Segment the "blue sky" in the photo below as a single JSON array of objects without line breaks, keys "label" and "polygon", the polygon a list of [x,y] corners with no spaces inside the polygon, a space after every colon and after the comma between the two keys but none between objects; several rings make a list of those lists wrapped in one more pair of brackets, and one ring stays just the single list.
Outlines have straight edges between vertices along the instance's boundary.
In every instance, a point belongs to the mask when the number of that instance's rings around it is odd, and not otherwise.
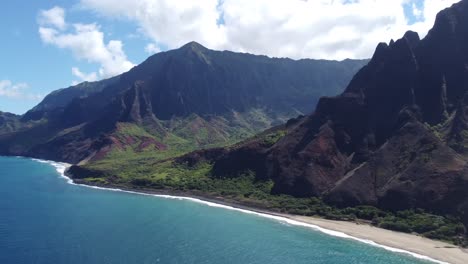
[{"label": "blue sky", "polygon": [[[52,91],[85,80],[98,80],[126,70],[132,65],[140,63],[152,53],[181,46],[185,43],[194,40],[210,48],[240,51],[279,57],[340,59],[370,57],[377,43],[400,37],[406,29],[414,29],[423,36],[431,26],[437,10],[449,6],[454,0],[416,0],[375,1],[363,0],[312,1],[288,0],[231,0],[181,1],[159,0],[57,0],[51,1],[8,1],[2,3],[2,15],[0,19],[0,31],[2,35],[0,53],[0,110],[21,114],[37,104],[44,96]],[[102,43],[88,41],[76,28],[75,24],[95,26],[86,29],[94,34],[103,33]],[[53,12],[45,18],[42,12],[55,8],[65,13]],[[64,19],[66,26],[62,28],[54,20],[47,21],[52,18]],[[82,75],[73,74],[72,68],[78,69]],[[67,40],[70,36],[74,37],[72,44]],[[91,47],[99,44],[103,47]]]},{"label": "blue sky", "polygon": [[2,35],[0,54],[3,62],[0,66],[0,80],[8,80],[15,84],[27,84],[28,88],[23,88],[24,93],[34,96],[14,97],[0,96],[0,111],[6,111],[21,114],[37,104],[43,96],[57,89],[70,86],[75,79],[71,72],[71,67],[78,67],[84,71],[95,71],[99,66],[93,63],[88,63],[83,60],[76,59],[69,50],[59,49],[53,46],[43,43],[38,32],[38,26],[37,19],[39,10],[59,6],[67,9],[67,16],[70,21],[76,20],[82,23],[91,23],[98,22],[109,39],[116,35],[126,42],[124,48],[129,59],[136,63],[141,62],[149,55],[143,51],[147,41],[141,36],[137,38],[131,35],[137,28],[132,24],[100,18],[88,12],[81,10],[70,1],[30,1],[26,4],[20,1],[5,1],[2,5],[3,13],[0,19],[0,31]]}]

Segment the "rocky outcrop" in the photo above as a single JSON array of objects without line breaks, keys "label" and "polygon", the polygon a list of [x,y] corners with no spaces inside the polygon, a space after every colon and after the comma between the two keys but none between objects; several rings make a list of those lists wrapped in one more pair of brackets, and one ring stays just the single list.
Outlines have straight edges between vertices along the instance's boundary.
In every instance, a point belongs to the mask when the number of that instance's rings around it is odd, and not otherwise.
[{"label": "rocky outcrop", "polygon": [[98,178],[106,176],[100,171],[94,170],[93,170],[74,165],[69,167],[66,171],[66,175],[75,180],[75,181],[78,180],[88,178]]}]

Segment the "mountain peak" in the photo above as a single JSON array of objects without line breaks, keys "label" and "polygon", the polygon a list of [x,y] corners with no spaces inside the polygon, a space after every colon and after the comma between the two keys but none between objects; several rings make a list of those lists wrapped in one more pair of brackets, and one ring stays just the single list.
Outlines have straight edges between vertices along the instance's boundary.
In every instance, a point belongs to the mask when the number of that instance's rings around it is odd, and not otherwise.
[{"label": "mountain peak", "polygon": [[194,59],[199,60],[208,65],[211,64],[211,59],[209,53],[209,49],[194,41],[193,41],[186,44],[179,49],[178,48],[177,53],[185,58],[185,59],[190,58]]},{"label": "mountain peak", "polygon": [[192,41],[184,45],[179,49],[183,50],[187,50],[200,51],[207,50],[207,48],[200,44],[194,41]]},{"label": "mountain peak", "polygon": [[408,42],[411,48],[415,48],[420,41],[420,38],[417,32],[411,31],[407,31],[404,35],[404,37]]}]

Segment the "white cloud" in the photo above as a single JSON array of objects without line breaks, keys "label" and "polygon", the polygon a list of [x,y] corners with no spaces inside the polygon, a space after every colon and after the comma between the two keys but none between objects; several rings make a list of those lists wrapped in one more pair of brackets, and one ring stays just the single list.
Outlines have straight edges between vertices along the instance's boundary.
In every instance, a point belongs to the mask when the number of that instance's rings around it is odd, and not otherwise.
[{"label": "white cloud", "polygon": [[[100,29],[99,25],[95,24],[82,24],[78,23],[72,24],[70,30],[64,30],[63,28],[52,23],[48,23],[49,26],[43,25],[39,26],[39,33],[41,38],[44,43],[54,45],[60,48],[71,50],[75,57],[80,60],[84,60],[90,63],[95,63],[99,64],[99,68],[98,72],[89,73],[85,74],[75,67],[72,69],[72,73],[83,81],[96,80],[115,76],[132,68],[134,64],[128,60],[126,55],[123,50],[123,45],[121,41],[117,40],[111,40],[106,44],[104,40],[104,34]],[[41,11],[41,14],[45,12],[50,12],[50,10],[45,11]],[[64,18],[65,25],[67,25]]]},{"label": "white cloud", "polygon": [[[181,0],[177,1],[167,0],[120,0],[117,6],[113,0],[80,0],[83,7],[112,18],[124,18],[136,23],[142,33],[154,41],[170,48],[176,48],[192,40],[214,49],[224,49],[270,55],[275,57],[342,59],[347,57],[356,58],[369,58],[379,42],[400,38],[409,29],[417,31],[423,37],[432,26],[437,12],[459,0],[425,0],[423,9],[413,8],[414,15],[420,16],[419,21],[411,25],[405,15],[403,4],[407,4],[412,8],[415,0],[308,0],[211,0],[197,1]],[[225,23],[218,23],[221,19]]]},{"label": "white cloud", "polygon": [[[77,68],[78,67],[73,67],[72,70],[72,74],[80,79],[80,80],[85,81],[91,82],[93,81],[97,81],[98,79],[97,73],[96,72],[88,73],[84,73]],[[77,84],[76,82],[73,83]]]},{"label": "white cloud", "polygon": [[188,0],[120,0],[117,5],[114,0],[82,0],[81,3],[85,8],[89,8],[108,16],[128,19],[137,23],[141,32],[152,39],[157,43],[164,43],[172,47],[180,46],[191,40],[196,40],[212,47],[219,46],[226,42],[225,37],[224,26],[218,26],[216,22],[220,15],[217,0],[202,0],[198,1]]},{"label": "white cloud", "polygon": [[157,45],[153,43],[150,43],[145,46],[145,52],[149,54],[153,54],[161,52],[161,50]]},{"label": "white cloud", "polygon": [[0,96],[9,98],[20,99],[35,100],[39,100],[43,98],[43,95],[30,93],[26,91],[29,87],[29,85],[25,83],[14,83],[9,80],[0,80]]},{"label": "white cloud", "polygon": [[52,26],[57,28],[63,30],[66,28],[65,15],[65,10],[60,7],[56,6],[48,10],[41,10],[39,13],[38,19],[38,23],[43,26]]}]

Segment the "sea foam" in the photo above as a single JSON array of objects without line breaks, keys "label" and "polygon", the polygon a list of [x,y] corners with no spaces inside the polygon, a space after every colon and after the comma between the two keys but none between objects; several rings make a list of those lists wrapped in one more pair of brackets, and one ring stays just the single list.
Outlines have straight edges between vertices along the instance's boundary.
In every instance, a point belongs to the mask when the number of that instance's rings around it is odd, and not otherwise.
[{"label": "sea foam", "polygon": [[345,239],[348,239],[363,243],[376,247],[384,249],[391,252],[409,255],[416,258],[442,264],[449,264],[449,263],[437,260],[430,257],[419,254],[402,249],[387,246],[379,244],[371,240],[363,239],[351,236],[345,233],[323,228],[316,225],[310,224],[280,216],[257,212],[231,206],[225,205],[190,197],[166,195],[144,193],[113,188],[108,188],[74,183],[72,179],[65,175],[66,169],[72,165],[70,164],[59,162],[36,159],[31,159],[41,163],[45,163],[55,167],[60,176],[66,180],[68,184],[108,191],[121,192],[139,195],[149,196],[166,199],[191,201],[213,207],[240,212],[274,220],[294,226],[306,227],[323,233],[332,236]]}]

